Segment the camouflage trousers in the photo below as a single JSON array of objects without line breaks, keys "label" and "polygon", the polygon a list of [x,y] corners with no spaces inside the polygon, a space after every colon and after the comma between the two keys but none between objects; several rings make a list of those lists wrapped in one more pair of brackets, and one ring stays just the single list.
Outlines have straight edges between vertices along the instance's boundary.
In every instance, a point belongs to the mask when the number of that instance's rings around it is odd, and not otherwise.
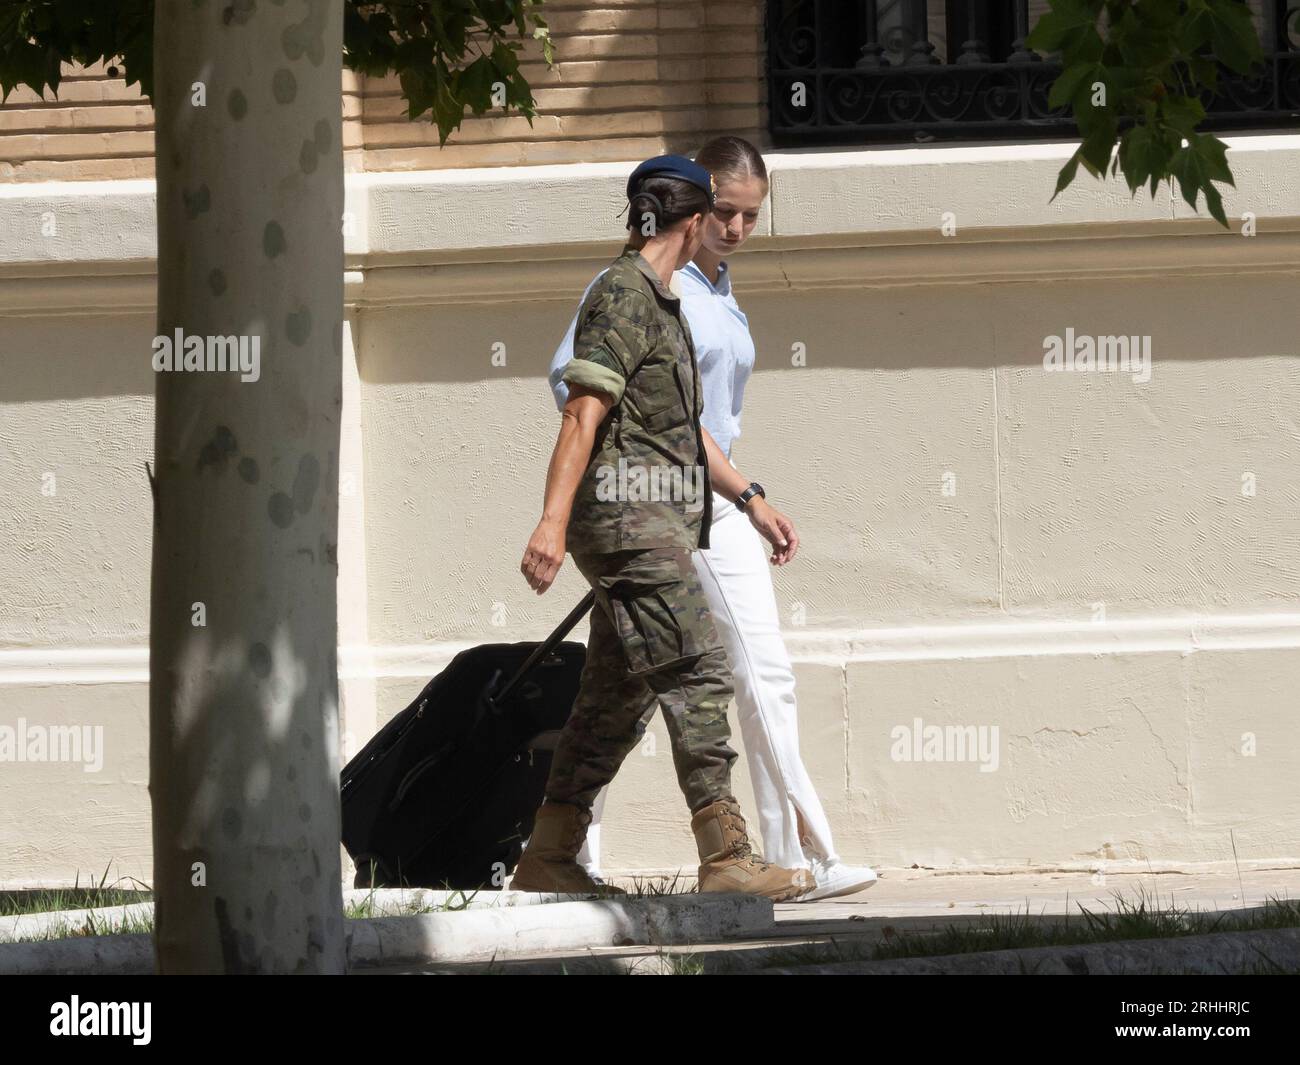
[{"label": "camouflage trousers", "polygon": [[550,800],[590,808],[600,790],[610,782],[642,734],[657,702],[663,709],[679,785],[692,812],[731,794],[731,766],[738,755],[729,745],[727,711],[733,695],[732,675],[688,550],[668,548],[585,555],[574,553],[574,562],[596,592],[585,665],[576,702],[555,749],[545,795]]}]

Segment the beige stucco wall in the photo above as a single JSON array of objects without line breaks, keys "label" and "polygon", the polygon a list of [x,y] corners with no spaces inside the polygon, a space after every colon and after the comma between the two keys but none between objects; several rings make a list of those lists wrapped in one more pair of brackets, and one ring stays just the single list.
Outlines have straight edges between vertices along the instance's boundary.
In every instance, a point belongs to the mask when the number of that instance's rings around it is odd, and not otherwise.
[{"label": "beige stucco wall", "polygon": [[[804,544],[797,562],[774,575],[799,682],[802,748],[845,857],[882,866],[1063,867],[1226,860],[1283,863],[1300,855],[1294,693],[1300,678],[1300,361],[1300,137],[1231,137],[1238,190],[1228,197],[1229,217],[1257,216],[1258,236],[1226,233],[1162,194],[1154,201],[1084,182],[1045,205],[1068,144],[772,154],[772,198],[749,248],[732,262],[759,351],[735,458],[798,521]],[[557,423],[544,370],[586,280],[619,249],[618,196],[629,163],[352,175],[344,419],[340,578],[345,741],[353,752],[464,645],[541,636],[583,592],[571,570],[540,600],[517,574]],[[115,873],[149,879],[146,697],[151,426],[152,184],[139,181],[0,186],[0,493],[0,721],[103,726],[104,766],[0,763],[0,883]],[[691,867],[695,860],[664,730],[656,720],[654,753],[634,751],[612,791],[605,840],[611,870]],[[1043,337],[1065,331],[1150,335],[1152,378],[1043,372]],[[891,758],[891,730],[915,722],[998,730],[996,772],[967,761],[910,763]],[[743,757],[736,773],[740,797],[752,809]],[[805,345],[807,366],[790,365],[793,344]]]}]

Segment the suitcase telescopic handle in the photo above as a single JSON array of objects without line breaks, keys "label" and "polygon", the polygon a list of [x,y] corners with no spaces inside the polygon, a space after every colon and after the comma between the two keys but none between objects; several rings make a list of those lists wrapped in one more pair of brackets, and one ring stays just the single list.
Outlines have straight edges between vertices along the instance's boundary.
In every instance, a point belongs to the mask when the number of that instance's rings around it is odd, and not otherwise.
[{"label": "suitcase telescopic handle", "polygon": [[488,696],[489,703],[496,705],[504,702],[534,667],[554,650],[593,606],[595,598],[595,592],[590,590],[583,599],[563,620],[559,625],[530,655],[499,692]]}]

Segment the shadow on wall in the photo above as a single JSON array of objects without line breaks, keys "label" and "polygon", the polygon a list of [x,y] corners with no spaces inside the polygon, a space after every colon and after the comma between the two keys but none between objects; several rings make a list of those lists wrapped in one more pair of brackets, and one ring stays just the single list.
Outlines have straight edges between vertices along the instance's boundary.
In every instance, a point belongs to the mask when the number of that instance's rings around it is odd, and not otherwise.
[{"label": "shadow on wall", "polygon": [[32,317],[0,317],[0,403],[14,404],[122,396],[153,396],[152,341],[156,331],[154,315],[149,313],[117,316],[68,315]]},{"label": "shadow on wall", "polygon": [[[1188,278],[1143,282],[1128,279],[1021,284],[932,286],[891,289],[836,289],[745,292],[745,255],[735,257],[736,292],[758,349],[756,374],[788,369],[799,344],[809,368],[884,371],[1042,365],[1045,337],[1075,335],[1149,337],[1154,361],[1244,358],[1294,353],[1300,329],[1293,278],[1253,277],[1234,284],[1230,310],[1206,314],[1207,308],[1224,308],[1224,278]],[[488,382],[501,377],[544,378],[552,356],[578,306],[584,287],[579,283],[568,300],[362,308],[357,314],[359,370],[366,384]],[[155,330],[153,315],[0,318],[0,376],[5,404],[116,396],[153,396],[152,343]],[[274,352],[263,352],[266,372],[273,368]]]},{"label": "shadow on wall", "polygon": [[[1208,308],[1224,308],[1224,278],[1136,282],[1131,279],[887,289],[835,289],[745,293],[743,257],[737,257],[737,298],[757,346],[756,374],[789,369],[801,343],[808,368],[883,371],[1042,366],[1048,337],[1091,336],[1148,337],[1152,361],[1218,360],[1295,353],[1300,328],[1291,278],[1254,277],[1232,284],[1231,312],[1206,313]],[[543,378],[580,300],[583,288],[577,287],[570,302],[534,301],[518,304],[472,304],[364,309],[360,320],[359,369],[365,384],[486,382],[499,377]]]}]

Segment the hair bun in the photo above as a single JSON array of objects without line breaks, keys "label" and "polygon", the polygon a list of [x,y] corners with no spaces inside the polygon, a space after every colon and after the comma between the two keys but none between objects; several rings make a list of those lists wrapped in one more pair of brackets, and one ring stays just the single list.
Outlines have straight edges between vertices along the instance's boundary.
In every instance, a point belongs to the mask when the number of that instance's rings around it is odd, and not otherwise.
[{"label": "hair bun", "polygon": [[653,206],[654,214],[656,219],[661,219],[665,216],[665,211],[663,203],[655,194],[648,191],[638,191],[632,198],[631,202],[635,203],[639,200],[648,200]]}]

